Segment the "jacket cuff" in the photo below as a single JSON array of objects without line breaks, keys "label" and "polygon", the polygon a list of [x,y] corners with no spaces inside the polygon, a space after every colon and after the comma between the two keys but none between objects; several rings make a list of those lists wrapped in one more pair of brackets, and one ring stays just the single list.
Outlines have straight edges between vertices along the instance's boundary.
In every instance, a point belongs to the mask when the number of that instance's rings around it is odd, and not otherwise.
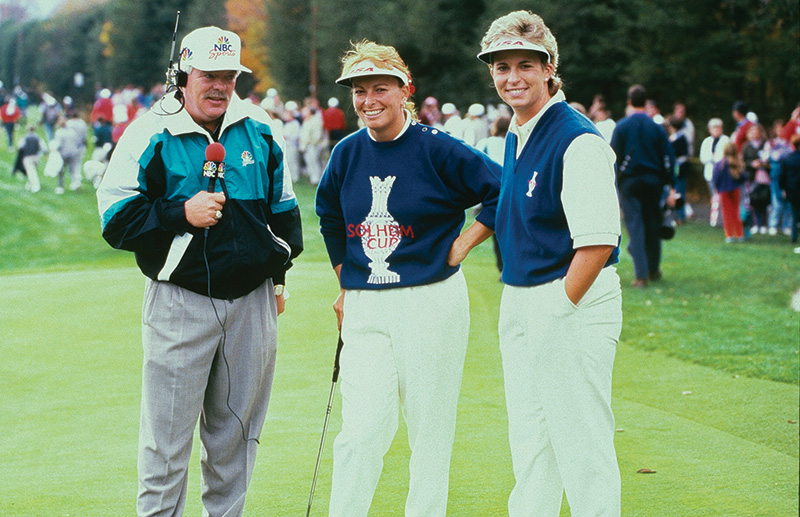
[{"label": "jacket cuff", "polygon": [[275,285],[285,285],[286,277],[286,271],[281,272],[283,273],[273,275],[272,278],[274,286]]},{"label": "jacket cuff", "polygon": [[159,219],[165,230],[171,231],[177,234],[183,234],[189,232],[192,228],[186,218],[184,201],[169,201],[161,200],[158,204],[157,208],[159,215]]}]

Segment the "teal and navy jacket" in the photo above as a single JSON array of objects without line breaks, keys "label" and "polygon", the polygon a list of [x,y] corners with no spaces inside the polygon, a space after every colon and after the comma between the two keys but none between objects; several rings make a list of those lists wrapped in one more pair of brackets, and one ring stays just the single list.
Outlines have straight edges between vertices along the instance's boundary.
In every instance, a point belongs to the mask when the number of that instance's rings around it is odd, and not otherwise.
[{"label": "teal and navy jacket", "polygon": [[264,110],[243,101],[234,94],[223,120],[218,140],[226,148],[224,180],[216,181],[215,190],[226,194],[222,220],[208,230],[192,227],[186,220],[183,203],[200,191],[209,189],[209,180],[202,175],[206,147],[213,141],[211,134],[194,122],[185,109],[175,113],[178,102],[170,98],[136,120],[126,129],[115,150],[97,194],[103,236],[113,248],[134,251],[138,266],[145,275],[154,280],[166,281],[200,294],[210,294],[213,298],[234,299],[249,293],[269,278],[282,285],[292,259],[299,255],[303,246],[300,216],[289,173],[283,166],[283,152],[270,127],[270,120]]}]

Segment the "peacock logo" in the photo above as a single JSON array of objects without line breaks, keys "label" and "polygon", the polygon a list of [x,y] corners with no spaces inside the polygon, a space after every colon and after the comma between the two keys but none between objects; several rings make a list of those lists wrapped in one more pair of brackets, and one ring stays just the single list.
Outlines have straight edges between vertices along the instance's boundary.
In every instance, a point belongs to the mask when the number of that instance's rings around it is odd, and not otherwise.
[{"label": "peacock logo", "polygon": [[217,41],[214,45],[214,49],[212,49],[216,52],[233,52],[234,49],[229,40],[225,35],[222,35]]}]

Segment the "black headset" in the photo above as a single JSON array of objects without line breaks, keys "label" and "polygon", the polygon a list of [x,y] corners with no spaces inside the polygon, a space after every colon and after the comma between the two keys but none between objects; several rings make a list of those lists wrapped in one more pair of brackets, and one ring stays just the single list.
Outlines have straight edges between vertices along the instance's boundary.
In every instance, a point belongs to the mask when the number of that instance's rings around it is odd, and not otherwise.
[{"label": "black headset", "polygon": [[188,73],[180,69],[180,61],[178,61],[177,66],[177,70],[175,74],[175,86],[180,87],[184,87],[187,85],[188,77]]}]

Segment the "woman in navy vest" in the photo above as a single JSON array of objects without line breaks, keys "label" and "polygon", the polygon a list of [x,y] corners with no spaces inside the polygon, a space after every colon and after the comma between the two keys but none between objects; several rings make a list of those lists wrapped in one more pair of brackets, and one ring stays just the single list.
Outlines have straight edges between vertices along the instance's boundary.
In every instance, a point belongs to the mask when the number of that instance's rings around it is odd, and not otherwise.
[{"label": "woman in navy vest", "polygon": [[614,265],[618,260],[620,236],[620,215],[615,187],[614,154],[590,120],[567,105],[557,73],[559,58],[556,40],[539,15],[518,10],[495,20],[482,40],[479,58],[488,63],[497,93],[515,112],[507,137],[496,228],[504,264],[502,279],[505,284],[501,303],[499,329],[509,423],[509,437],[516,483],[509,499],[509,515],[558,516],[564,491],[573,516],[620,515],[620,478],[613,441],[615,428],[611,405],[612,368],[622,320],[620,283]]}]

